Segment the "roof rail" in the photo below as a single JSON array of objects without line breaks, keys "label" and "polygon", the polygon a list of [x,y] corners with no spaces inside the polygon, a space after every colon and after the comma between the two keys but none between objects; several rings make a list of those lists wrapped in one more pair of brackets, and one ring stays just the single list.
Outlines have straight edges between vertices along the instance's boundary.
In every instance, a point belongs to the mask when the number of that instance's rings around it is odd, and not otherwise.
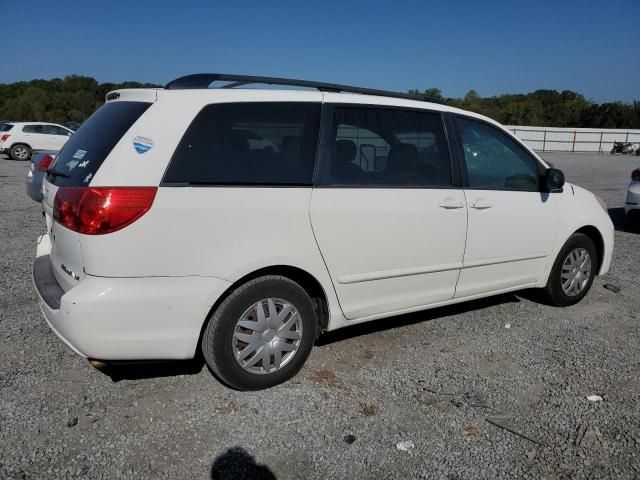
[{"label": "roof rail", "polygon": [[232,88],[244,85],[253,84],[280,85],[313,88],[325,92],[344,92],[387,97],[398,98],[436,103],[444,103],[440,100],[435,98],[425,97],[418,97],[413,94],[358,87],[322,82],[273,77],[268,77],[214,73],[202,73],[184,76],[173,80],[167,84],[164,88],[169,90],[188,89],[207,89],[211,83],[218,81],[232,82],[218,88]]}]

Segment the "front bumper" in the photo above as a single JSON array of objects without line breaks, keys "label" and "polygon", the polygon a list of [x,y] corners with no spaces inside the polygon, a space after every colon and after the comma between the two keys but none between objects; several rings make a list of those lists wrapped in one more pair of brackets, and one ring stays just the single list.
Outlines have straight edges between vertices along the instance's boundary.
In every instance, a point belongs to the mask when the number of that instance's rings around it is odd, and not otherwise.
[{"label": "front bumper", "polygon": [[51,328],[70,348],[83,357],[107,361],[116,360],[192,359],[196,352],[200,332],[212,306],[218,298],[230,286],[229,282],[211,277],[168,277],[114,278],[87,276],[75,287],[64,293],[53,274],[49,257],[50,245],[48,234],[39,238],[33,273],[33,281],[43,315]]}]

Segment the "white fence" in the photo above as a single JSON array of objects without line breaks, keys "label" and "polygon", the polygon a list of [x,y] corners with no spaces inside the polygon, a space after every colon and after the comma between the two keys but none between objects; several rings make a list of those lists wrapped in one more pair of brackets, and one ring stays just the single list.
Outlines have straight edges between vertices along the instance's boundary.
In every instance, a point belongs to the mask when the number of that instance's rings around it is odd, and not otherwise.
[{"label": "white fence", "polygon": [[531,148],[537,151],[599,152],[610,152],[614,141],[621,142],[630,142],[640,146],[640,130],[606,129],[573,128],[537,127],[529,126],[508,126],[506,127]]}]

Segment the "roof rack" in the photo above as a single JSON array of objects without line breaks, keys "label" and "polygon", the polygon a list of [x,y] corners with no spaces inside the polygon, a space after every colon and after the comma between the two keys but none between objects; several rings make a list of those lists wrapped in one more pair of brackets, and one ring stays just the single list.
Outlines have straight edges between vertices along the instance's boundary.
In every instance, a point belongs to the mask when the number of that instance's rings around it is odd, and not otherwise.
[{"label": "roof rack", "polygon": [[398,98],[436,103],[444,103],[438,99],[427,97],[418,97],[412,94],[358,87],[322,82],[273,77],[268,77],[214,73],[202,73],[184,76],[173,80],[167,84],[164,88],[169,90],[188,89],[207,89],[211,83],[218,81],[232,82],[218,88],[234,88],[240,86],[251,84],[280,85],[313,88],[325,92],[344,92],[387,97]]}]

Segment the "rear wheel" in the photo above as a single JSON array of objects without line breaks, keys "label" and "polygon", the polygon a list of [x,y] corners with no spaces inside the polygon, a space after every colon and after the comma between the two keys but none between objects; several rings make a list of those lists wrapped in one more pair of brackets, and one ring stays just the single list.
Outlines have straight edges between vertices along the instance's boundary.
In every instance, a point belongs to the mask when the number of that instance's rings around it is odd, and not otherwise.
[{"label": "rear wheel", "polygon": [[206,362],[216,376],[228,385],[239,390],[257,390],[271,387],[289,380],[300,370],[310,353],[317,334],[318,324],[315,310],[312,301],[304,289],[290,279],[280,276],[264,276],[250,281],[234,290],[213,313],[203,335],[201,348]]},{"label": "rear wheel", "polygon": [[597,252],[593,241],[586,235],[579,233],[575,233],[566,242],[556,259],[546,286],[543,290],[545,298],[550,304],[563,307],[576,304],[586,295],[594,280],[598,263]]},{"label": "rear wheel", "polygon": [[22,144],[18,144],[11,147],[10,151],[10,155],[13,160],[21,161],[28,160],[31,156],[31,149],[26,145]]}]

